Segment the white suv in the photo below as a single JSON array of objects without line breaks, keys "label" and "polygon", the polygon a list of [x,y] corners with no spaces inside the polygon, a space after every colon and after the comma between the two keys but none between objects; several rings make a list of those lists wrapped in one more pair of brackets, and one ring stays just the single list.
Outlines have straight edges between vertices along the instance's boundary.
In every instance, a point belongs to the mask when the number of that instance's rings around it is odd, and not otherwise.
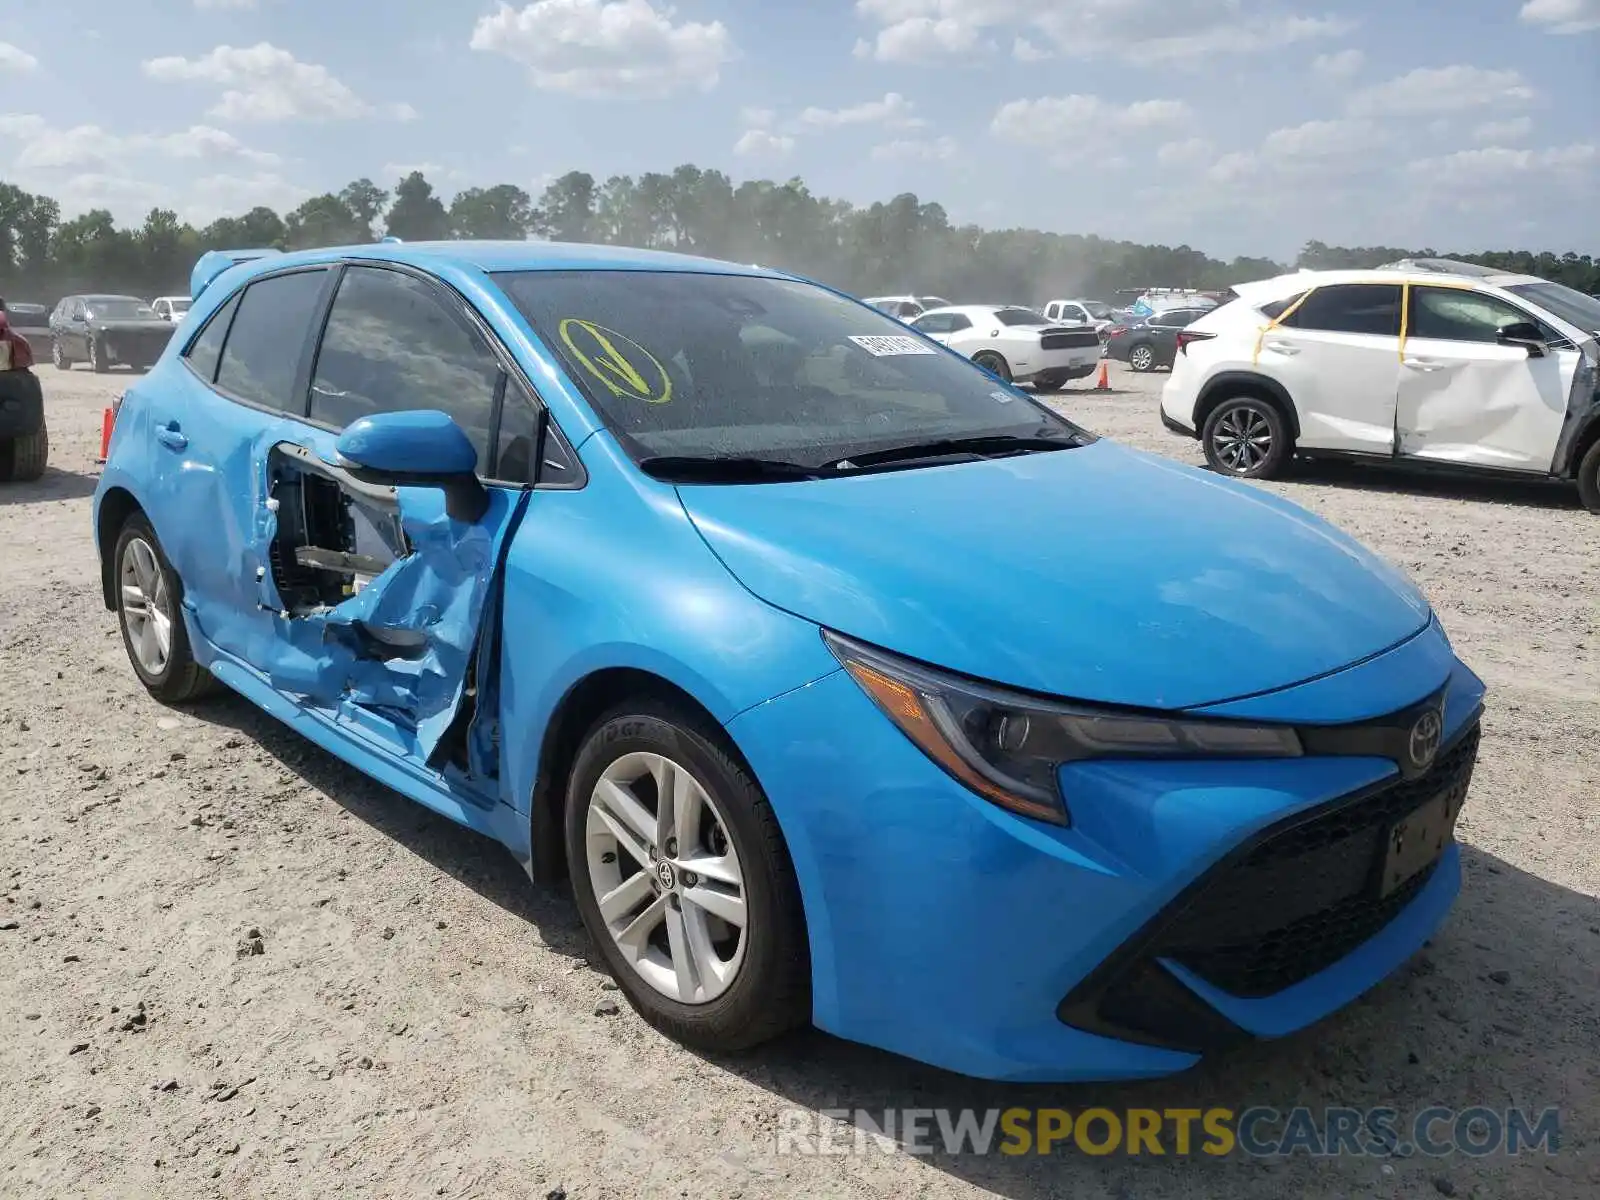
[{"label": "white suv", "polygon": [[1162,393],[1161,416],[1167,429],[1199,439],[1211,468],[1236,477],[1266,477],[1281,472],[1294,455],[1356,457],[1576,480],[1586,507],[1600,512],[1600,345],[1600,301],[1562,285],[1521,275],[1448,273],[1435,267],[1408,265],[1364,271],[1302,272],[1234,287],[1237,298],[1180,331],[1174,370]]}]

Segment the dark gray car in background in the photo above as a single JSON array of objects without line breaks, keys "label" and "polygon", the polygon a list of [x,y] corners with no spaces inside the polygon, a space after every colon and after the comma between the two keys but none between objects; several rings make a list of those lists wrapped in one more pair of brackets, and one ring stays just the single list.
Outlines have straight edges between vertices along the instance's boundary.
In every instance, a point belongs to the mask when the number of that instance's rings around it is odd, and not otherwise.
[{"label": "dark gray car in background", "polygon": [[50,317],[51,360],[58,369],[68,369],[82,361],[101,374],[120,364],[144,371],[154,364],[164,351],[176,326],[158,316],[147,302],[134,296],[110,294],[88,294],[63,297]]}]

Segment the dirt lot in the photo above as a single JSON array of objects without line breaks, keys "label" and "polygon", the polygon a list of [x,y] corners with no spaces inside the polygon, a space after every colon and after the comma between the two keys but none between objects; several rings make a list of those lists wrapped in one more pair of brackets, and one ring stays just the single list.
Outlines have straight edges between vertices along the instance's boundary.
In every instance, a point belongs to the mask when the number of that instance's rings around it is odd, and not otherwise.
[{"label": "dirt lot", "polygon": [[[1600,524],[1563,491],[1408,480],[1351,470],[1317,471],[1276,487],[1386,553],[1418,578],[1491,693],[1482,759],[1460,833],[1468,848],[1466,892],[1443,932],[1405,971],[1323,1027],[1285,1042],[1261,1044],[1180,1078],[1136,1087],[1022,1088],[982,1085],[809,1033],[743,1061],[707,1062],[663,1040],[630,1013],[596,1014],[615,995],[585,962],[585,940],[566,896],[536,892],[504,852],[374,785],[235,699],[191,713],[164,710],[138,688],[99,594],[88,520],[101,408],[131,379],[42,370],[55,443],[52,471],[38,484],[0,488],[0,928],[0,1195],[281,1196],[342,1194],[501,1197],[970,1197],[1591,1196],[1600,1182],[1600,608]],[[842,1107],[1287,1107],[1299,1103],[1419,1111],[1429,1105],[1562,1108],[1563,1147],[1555,1157],[1307,1160],[962,1156],[776,1157],[772,1131],[788,1110]],[[1197,448],[1160,431],[1153,394],[1161,382],[1118,373],[1114,392],[1068,394],[1063,408],[1102,433],[1193,462]],[[256,930],[264,953],[238,955]]]}]

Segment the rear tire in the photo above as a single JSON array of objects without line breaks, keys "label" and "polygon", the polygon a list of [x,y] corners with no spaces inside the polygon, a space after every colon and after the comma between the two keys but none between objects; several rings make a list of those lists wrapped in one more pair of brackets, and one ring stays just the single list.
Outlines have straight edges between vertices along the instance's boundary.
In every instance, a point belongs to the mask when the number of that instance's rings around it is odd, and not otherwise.
[{"label": "rear tire", "polygon": [[1148,344],[1140,343],[1130,348],[1128,356],[1129,365],[1134,372],[1147,373],[1156,369],[1156,355],[1153,347]]},{"label": "rear tire", "polygon": [[1005,382],[1011,382],[1013,377],[1009,365],[1001,355],[992,351],[981,351],[972,357],[973,362]]},{"label": "rear tire", "polygon": [[116,538],[113,561],[118,619],[124,645],[136,674],[153,697],[167,704],[184,704],[212,693],[221,687],[212,675],[194,659],[182,613],[182,584],[166,557],[144,513],[135,512],[126,519]]},{"label": "rear tire", "polygon": [[30,434],[17,436],[0,442],[0,482],[32,482],[42,477],[47,466],[49,445],[48,430],[42,422],[38,430]]},{"label": "rear tire", "polygon": [[[713,1052],[745,1051],[810,1020],[809,949],[799,888],[782,834],[770,804],[719,729],[685,706],[642,696],[609,711],[586,735],[569,778],[564,819],[567,854],[575,901],[586,929],[624,996],[648,1023],[683,1044]],[[670,824],[660,824],[656,766],[663,762],[670,768]],[[743,928],[716,915],[733,896],[742,902]],[[680,814],[690,813],[694,831],[681,839]],[[691,808],[678,801],[680,786],[694,799]],[[612,831],[620,828],[634,847],[630,849]],[[608,896],[608,913],[601,912],[601,894]],[[679,966],[686,955],[693,969]]]},{"label": "rear tire", "polygon": [[1577,482],[1579,495],[1584,505],[1590,512],[1600,514],[1600,440],[1597,440],[1587,451],[1580,462],[1577,474]]},{"label": "rear tire", "polygon": [[1283,416],[1273,404],[1253,396],[1240,396],[1224,400],[1208,417],[1202,428],[1201,442],[1208,465],[1216,472],[1236,478],[1273,478],[1280,475],[1293,454],[1292,440]]},{"label": "rear tire", "polygon": [[1033,388],[1036,393],[1044,394],[1061,392],[1065,385],[1065,380],[1057,378],[1038,378],[1033,381]]}]

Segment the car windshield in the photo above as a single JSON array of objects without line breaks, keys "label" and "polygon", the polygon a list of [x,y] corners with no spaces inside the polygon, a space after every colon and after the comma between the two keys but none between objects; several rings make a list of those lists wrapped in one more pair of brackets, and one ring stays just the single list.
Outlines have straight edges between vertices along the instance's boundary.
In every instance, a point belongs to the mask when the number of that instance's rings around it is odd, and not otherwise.
[{"label": "car windshield", "polygon": [[636,460],[652,457],[732,457],[770,459],[808,467],[909,444],[979,437],[1071,438],[1083,432],[1048,409],[874,310],[815,285],[767,277],[644,271],[539,271],[496,274],[497,282],[563,364],[604,422]]},{"label": "car windshield", "polygon": [[1113,311],[1110,306],[1102,302],[1084,301],[1081,306],[1096,320],[1109,318]]},{"label": "car windshield", "polygon": [[1506,290],[1538,305],[1566,321],[1589,333],[1600,335],[1600,300],[1563,285],[1548,281],[1511,285]]},{"label": "car windshield", "polygon": [[1044,325],[1050,324],[1049,320],[1037,311],[1019,307],[997,309],[994,316],[1003,326],[1021,326]]},{"label": "car windshield", "polygon": [[192,302],[188,299],[173,299],[169,301],[169,305],[172,311],[178,313],[188,312]]},{"label": "car windshield", "polygon": [[132,298],[109,297],[107,298],[93,298],[86,301],[86,317],[95,320],[137,320],[154,318],[155,314],[152,308],[143,302]]}]

